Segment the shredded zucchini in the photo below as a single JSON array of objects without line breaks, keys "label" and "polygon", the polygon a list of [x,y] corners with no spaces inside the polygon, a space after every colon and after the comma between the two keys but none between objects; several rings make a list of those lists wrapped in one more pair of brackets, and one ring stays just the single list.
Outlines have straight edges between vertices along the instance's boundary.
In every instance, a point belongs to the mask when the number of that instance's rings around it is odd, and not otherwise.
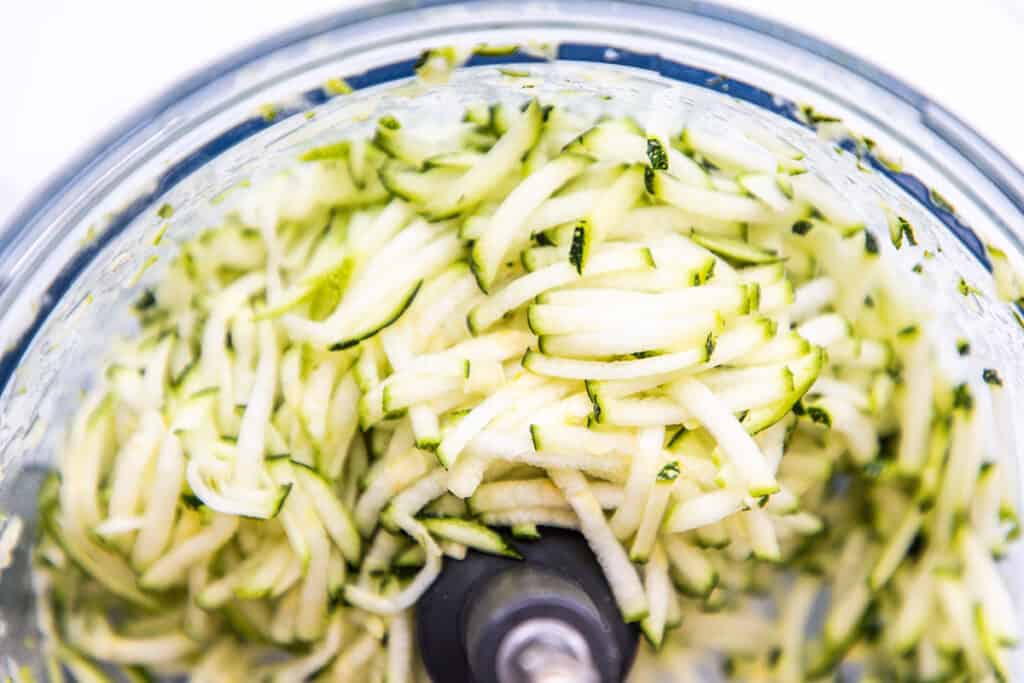
[{"label": "shredded zucchini", "polygon": [[[130,680],[144,680],[144,671],[187,674],[195,681],[413,680],[420,667],[410,610],[448,563],[475,549],[512,559],[547,526],[578,529],[593,548],[625,620],[637,623],[662,665],[679,672],[712,653],[735,681],[820,681],[852,662],[870,680],[1007,680],[1007,655],[1021,634],[996,561],[1018,529],[989,427],[1003,377],[991,367],[965,381],[948,375],[926,314],[904,305],[864,209],[802,164],[794,146],[764,130],[720,130],[652,115],[644,126],[629,118],[587,115],[527,99],[475,107],[437,129],[385,115],[370,139],[344,140],[305,152],[294,167],[256,188],[220,226],[185,242],[157,285],[136,303],[140,333],[113,346],[112,359],[71,423],[59,470],[41,498],[37,582],[52,660],[80,680],[109,681],[102,664],[124,665]],[[418,70],[440,80],[469,54],[447,47],[425,53]],[[999,288],[1011,299],[1022,289],[1003,252],[991,247]],[[904,218],[885,214],[895,249],[916,249],[918,237]],[[969,362],[969,344],[961,341],[956,358]],[[775,600],[767,613],[754,594]]]}]

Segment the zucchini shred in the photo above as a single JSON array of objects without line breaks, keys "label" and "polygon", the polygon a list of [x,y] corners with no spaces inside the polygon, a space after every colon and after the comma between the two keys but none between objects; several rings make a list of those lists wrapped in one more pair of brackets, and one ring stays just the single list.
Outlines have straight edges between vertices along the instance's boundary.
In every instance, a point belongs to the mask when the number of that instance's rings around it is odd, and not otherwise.
[{"label": "zucchini shred", "polygon": [[[424,680],[411,609],[444,567],[473,550],[513,558],[548,526],[579,529],[598,558],[625,621],[637,623],[645,639],[631,680],[652,680],[659,670],[681,678],[714,665],[728,681],[819,681],[855,669],[863,680],[1009,680],[1008,656],[1021,634],[997,562],[1020,531],[1007,469],[988,430],[1002,383],[994,369],[962,382],[945,374],[937,339],[925,333],[926,310],[907,302],[879,247],[918,248],[908,221],[891,216],[890,240],[879,243],[861,209],[803,163],[801,153],[767,133],[719,132],[652,113],[649,120],[601,116],[524,98],[473,107],[434,129],[385,115],[372,135],[306,151],[296,164],[246,194],[222,224],[182,243],[180,253],[138,301],[139,333],[111,345],[111,360],[73,418],[58,466],[40,496],[41,534],[33,557],[41,625],[53,666],[88,682],[184,675],[196,681]],[[425,55],[424,73],[453,66],[461,55],[440,50]],[[1003,271],[1002,286],[1019,296],[1019,284]]]}]

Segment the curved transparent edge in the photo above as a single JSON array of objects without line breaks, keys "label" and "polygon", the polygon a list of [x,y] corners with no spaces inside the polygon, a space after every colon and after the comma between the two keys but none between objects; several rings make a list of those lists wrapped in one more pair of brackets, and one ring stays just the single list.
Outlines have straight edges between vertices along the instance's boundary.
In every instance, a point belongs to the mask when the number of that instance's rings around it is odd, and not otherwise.
[{"label": "curved transparent edge", "polygon": [[[71,194],[78,182],[93,169],[113,161],[135,136],[185,99],[199,94],[202,90],[279,51],[362,21],[400,16],[403,12],[423,8],[487,5],[489,0],[448,1],[430,0],[413,4],[392,1],[382,6],[344,11],[291,30],[243,50],[179,84],[83,154],[64,174],[48,184],[15,220],[8,235],[0,235],[0,263],[7,257],[6,249]],[[1024,187],[1024,174],[982,138],[949,114],[901,81],[851,55],[787,27],[745,13],[702,2],[683,8],[669,2],[627,0],[624,4],[660,8],[724,23],[788,42],[869,79],[871,83],[911,105],[927,121],[947,120],[961,125],[929,126],[939,139],[957,149],[1024,215],[1024,196],[1004,174],[1016,177],[1016,186]],[[99,252],[145,210],[211,158],[273,125],[278,120],[317,106],[334,96],[321,87],[303,92],[291,104],[278,110],[278,118],[256,116],[243,120],[187,154],[159,176],[151,190],[141,193],[114,215],[102,235],[76,253],[51,283],[34,318],[0,356],[0,394],[6,390],[26,350],[68,287]],[[567,42],[559,45],[556,59],[619,64],[653,71],[669,79],[686,82],[731,95],[806,126],[795,103],[756,86],[653,54],[627,50],[617,46]],[[948,206],[935,201],[929,187],[913,175],[892,170],[870,153],[864,159],[936,216],[986,268],[990,268],[985,248],[975,233]],[[346,78],[355,90],[414,76],[415,59],[384,64]],[[511,54],[474,55],[469,66],[544,60],[519,49]],[[849,139],[843,143],[852,152],[857,144]]]},{"label": "curved transparent edge", "polygon": [[[172,86],[153,101],[111,127],[109,132],[76,156],[39,188],[0,230],[0,258],[13,237],[73,187],[76,180],[94,165],[113,155],[132,135],[180,100],[278,50],[360,21],[394,15],[417,8],[460,5],[486,5],[488,0],[422,0],[412,3],[401,0],[391,0],[369,6],[343,10],[284,31],[243,48]],[[919,111],[937,137],[958,148],[967,161],[988,177],[1017,209],[1024,213],[1024,171],[983,136],[951,112],[887,71],[855,55],[787,25],[735,9],[707,2],[669,2],[654,0],[623,0],[627,3],[658,7],[732,24],[738,27],[770,36],[829,60],[886,90]]]},{"label": "curved transparent edge", "polygon": [[[235,74],[249,65],[291,45],[309,40],[317,36],[361,21],[398,13],[410,9],[410,3],[399,0],[392,0],[370,6],[340,11],[284,31],[244,47],[174,84],[153,100],[110,126],[107,132],[59,169],[27,199],[6,224],[0,227],[0,262],[9,244],[22,228],[29,225],[73,188],[76,181],[94,167],[118,153],[122,145],[178,102],[195,94],[215,82]],[[431,2],[412,5],[444,4]]]},{"label": "curved transparent edge", "polygon": [[[927,127],[944,142],[958,149],[962,155],[995,185],[1018,210],[1024,213],[1024,171],[985,137],[953,113],[896,76],[872,63],[824,41],[787,25],[734,9],[707,2],[696,2],[685,9],[691,13],[729,23],[777,38],[832,62],[883,88],[919,111]],[[641,0],[639,3],[668,8],[678,8],[678,3]]]},{"label": "curved transparent edge", "polygon": [[[598,49],[603,50],[603,46],[597,46],[591,45],[589,46],[581,44],[578,44],[573,47],[576,49],[582,49],[584,48],[594,50]],[[930,211],[935,214],[934,208],[930,207],[928,203],[920,203],[923,211]],[[518,61],[524,59],[519,55],[514,55],[506,58],[506,60]],[[408,66],[410,62],[399,62],[397,66],[404,68]],[[774,105],[782,107],[785,103],[780,101],[774,102],[773,99]],[[622,58],[615,59],[617,63],[623,63]],[[945,237],[955,237],[955,232],[950,236],[946,235]],[[703,72],[706,78],[709,72]],[[730,94],[735,94],[735,90],[731,90]],[[152,201],[153,197],[152,195],[147,195]],[[643,53],[638,52],[637,54],[643,57]],[[740,83],[737,81],[732,81],[732,83]],[[727,83],[728,81],[723,80],[723,83]],[[391,65],[391,68],[395,67],[395,65]],[[388,69],[388,67],[385,67],[381,69]],[[684,68],[680,65],[676,65],[682,68]],[[912,197],[907,199],[916,199]],[[647,54],[647,58],[651,57]],[[719,77],[713,77],[716,78],[721,78]],[[763,90],[759,92],[764,92]],[[782,111],[787,111],[786,109]],[[244,137],[240,139],[245,139]],[[977,263],[973,265],[978,265]]]}]

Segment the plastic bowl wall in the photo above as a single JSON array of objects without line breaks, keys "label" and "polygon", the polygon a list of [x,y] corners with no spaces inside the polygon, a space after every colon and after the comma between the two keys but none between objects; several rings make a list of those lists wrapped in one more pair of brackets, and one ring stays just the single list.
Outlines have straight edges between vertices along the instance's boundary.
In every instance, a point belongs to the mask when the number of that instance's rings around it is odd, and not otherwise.
[{"label": "plastic bowl wall", "polygon": [[[425,48],[454,44],[546,44],[556,60],[554,81],[594,93],[618,87],[624,100],[678,82],[685,106],[716,109],[726,125],[732,116],[761,120],[803,146],[814,146],[814,134],[798,122],[798,102],[843,119],[852,130],[869,137],[915,175],[892,172],[870,155],[864,160],[876,170],[867,183],[830,155],[818,152],[810,162],[857,196],[886,200],[910,218],[936,254],[920,283],[921,295],[934,298],[946,334],[970,338],[978,366],[997,367],[1005,380],[995,427],[1007,460],[1015,464],[1024,453],[1024,437],[1012,418],[1016,396],[1024,397],[1024,335],[1007,307],[996,304],[993,296],[962,296],[956,289],[961,276],[973,284],[987,282],[984,241],[1016,255],[1024,255],[1024,175],[955,117],[903,84],[859,60],[784,27],[712,5],[556,0],[542,2],[390,3],[342,13],[280,35],[232,57],[184,83],[113,131],[43,190],[0,238],[0,511],[23,517],[27,527],[0,584],[0,676],[8,660],[36,665],[27,556],[39,477],[53,462],[65,421],[101,363],[110,337],[134,328],[127,304],[170,262],[178,241],[211,224],[230,202],[218,203],[230,189],[293,161],[298,150],[372,123],[375,113],[392,106],[423,107],[387,90],[411,75],[416,58]],[[504,91],[497,71],[471,68],[435,96],[434,105]],[[615,86],[587,79],[580,63],[605,63],[600,71],[617,73]],[[175,211],[167,237],[156,247],[152,238],[163,222],[156,210],[167,202]],[[538,59],[522,51],[509,56],[474,56],[471,66]],[[335,76],[345,78],[357,93],[333,97],[322,85]],[[1019,550],[1008,564],[1014,594],[1024,591]],[[904,250],[890,257],[908,269],[922,253]],[[949,202],[935,199],[931,187]]]}]

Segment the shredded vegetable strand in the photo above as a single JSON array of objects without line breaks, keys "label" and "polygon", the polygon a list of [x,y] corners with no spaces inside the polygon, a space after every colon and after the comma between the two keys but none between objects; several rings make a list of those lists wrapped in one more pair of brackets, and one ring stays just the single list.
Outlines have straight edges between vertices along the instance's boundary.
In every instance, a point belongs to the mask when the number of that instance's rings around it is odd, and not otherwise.
[{"label": "shredded vegetable strand", "polygon": [[[646,640],[634,671],[635,680],[704,680],[714,666],[730,680],[753,682],[846,680],[1009,680],[1008,655],[1021,636],[1016,613],[998,563],[1019,531],[1011,473],[995,435],[1012,428],[1012,395],[996,367],[979,368],[968,340],[946,340],[931,321],[937,311],[888,246],[930,258],[930,237],[890,209],[854,204],[855,186],[833,187],[797,149],[822,144],[811,135],[726,124],[696,107],[684,117],[659,99],[639,123],[600,99],[607,111],[528,99],[532,84],[507,101],[471,108],[446,123],[383,116],[373,139],[345,139],[305,151],[301,161],[239,196],[221,224],[181,243],[180,253],[135,303],[139,334],[111,345],[109,363],[71,421],[56,472],[42,487],[34,569],[38,613],[53,671],[65,668],[78,680],[101,681],[103,665],[123,666],[130,681],[165,674],[198,682],[422,680],[412,609],[448,564],[482,551],[514,561],[551,527],[576,530],[590,545],[625,621],[638,622]],[[1000,288],[1014,287],[1006,256],[991,252]],[[433,51],[419,71],[458,60]],[[18,538],[20,519],[2,534],[5,550]],[[877,238],[877,215],[888,218],[889,242]]]}]

